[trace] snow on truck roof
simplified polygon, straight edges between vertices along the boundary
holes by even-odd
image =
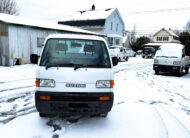
[[[56,38],[60,38],[75,39],[84,39],[85,41],[85,39],[89,40],[93,40],[104,41],[105,43],[105,39],[101,37],[92,35],[86,35],[72,34],[51,34],[53,35],[49,35],[47,38],[47,39]]]
[[[47,29],[51,29],[63,31],[73,32],[89,34],[98,35],[102,35],[100,34],[88,31],[73,27],[66,25],[60,25],[56,23],[45,22],[43,21],[35,20],[27,18],[23,18],[23,17],[16,16],[0,13],[0,22],[8,23],[13,24],[20,25],[24,25],[34,27],[44,28]]]
[[[184,48],[184,45],[176,43],[168,43],[166,44],[162,44],[159,49],[156,53],[156,57],[163,56],[172,56],[181,57],[182,53],[182,49]]]

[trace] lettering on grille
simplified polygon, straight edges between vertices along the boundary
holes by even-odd
[[[75,88],[86,88],[86,84],[79,84],[68,83],[64,86],[68,87]]]

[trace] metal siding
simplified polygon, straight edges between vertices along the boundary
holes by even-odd
[[[32,54],[36,54],[40,55],[41,51],[41,48],[37,47],[37,38],[40,37],[40,38],[42,37],[46,38],[48,36],[46,35],[58,33],[57,31],[50,30],[46,30],[35,28],[26,27],[22,26],[10,25],[9,28],[9,35],[10,57],[10,64],[13,64],[13,62],[20,58],[22,62],[20,63],[25,64],[30,63],[30,55]]]
[[[9,51],[8,53],[9,49],[8,45],[9,47],[8,38],[8,25],[4,23],[0,23],[0,65],[2,65],[7,66],[8,64],[9,58],[8,58],[9,56]]]
[[[119,16],[115,10],[106,20],[105,24],[105,28],[104,33],[107,34],[113,34],[120,35],[122,37],[123,35],[124,26],[122,22],[118,16]],[[116,26],[118,23],[118,31],[116,31]],[[120,40],[120,44],[122,47],[122,38]],[[112,31],[111,28],[111,22],[113,23],[112,26]]]

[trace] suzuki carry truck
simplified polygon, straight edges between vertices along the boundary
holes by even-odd
[[[112,60],[114,65],[117,65],[117,59],[110,59],[106,42],[103,38],[96,36],[65,34],[58,35],[51,35],[46,38],[45,42],[38,64],[36,75],[36,81],[35,104],[38,112],[41,117],[44,117],[48,115],[59,115],[63,116],[84,115],[94,115],[107,116],[107,113],[111,110],[113,103],[114,95],[113,91],[114,85],[114,73],[113,69]]]

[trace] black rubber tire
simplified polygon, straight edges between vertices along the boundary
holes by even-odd
[[[181,77],[183,73],[183,67],[182,70],[181,68],[177,74],[178,77]]]
[[[155,70],[155,74],[158,75],[159,75],[159,70]]]
[[[42,117],[47,117],[47,115],[43,113],[39,113],[39,116]]]
[[[125,61],[128,61],[128,57],[127,58],[126,56]]]
[[[188,74],[189,72],[189,66],[185,68],[185,74]]]

